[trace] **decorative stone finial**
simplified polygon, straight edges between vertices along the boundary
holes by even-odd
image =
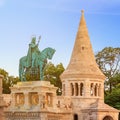
[[[82,15],[84,15],[84,10],[81,10]]]

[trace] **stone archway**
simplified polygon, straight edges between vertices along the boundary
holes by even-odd
[[[105,120],[112,120],[114,119],[110,116],[106,116],[102,119]]]
[[[76,114],[74,114],[74,120],[78,120],[78,115]]]

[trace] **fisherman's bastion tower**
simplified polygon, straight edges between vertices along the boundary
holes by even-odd
[[[118,120],[118,111],[115,109],[109,106],[104,103],[104,84],[105,76],[101,71],[96,63],[89,37],[87,28],[84,16],[84,12],[82,9],[82,14],[75,42],[71,57],[70,62],[67,68],[61,76],[62,81],[63,93],[64,96],[71,96],[71,100],[73,105],[72,111],[73,111],[74,120]]]
[[[119,111],[109,106],[104,103],[104,84],[105,76],[101,71],[96,63],[89,36],[84,16],[84,11],[82,11],[81,19],[80,22],[77,33],[75,42],[70,61],[67,68],[66,69],[60,77],[61,77],[62,85],[62,96],[56,96],[56,92],[57,88],[50,84],[50,82],[42,80],[43,81],[30,81],[20,82],[15,85],[11,88],[11,98],[12,96],[11,105],[4,111],[5,113],[6,120],[118,120],[118,115]]]

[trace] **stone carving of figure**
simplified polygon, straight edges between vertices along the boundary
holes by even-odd
[[[41,102],[40,106],[43,110],[46,106],[46,100],[44,95],[41,95],[41,99],[40,102]]]
[[[31,43],[29,44],[29,48],[27,56],[27,66],[30,67],[35,67],[37,62],[37,56],[40,55],[40,51],[38,47],[39,41],[38,42],[36,45],[36,37],[33,37]],[[40,36],[39,39],[40,41]]]
[[[32,100],[32,105],[37,105],[39,102],[39,98],[38,94],[32,94],[31,98]]]
[[[20,105],[23,105],[24,103],[24,96],[25,95],[21,94],[20,95],[19,101]]]
[[[24,95],[20,93],[19,93],[17,94],[16,95],[16,105],[23,105],[24,103]]]

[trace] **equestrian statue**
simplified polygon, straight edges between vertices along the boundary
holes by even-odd
[[[26,81],[27,76],[39,76],[38,80],[39,79],[40,80],[44,80],[44,69],[47,63],[48,58],[49,59],[52,59],[54,52],[55,54],[55,49],[49,47],[44,49],[45,50],[40,51],[38,47],[41,37],[40,36],[37,45],[36,42],[36,37],[32,37],[32,40],[30,44],[29,43],[29,47],[28,51],[27,56],[25,56],[21,58],[20,57],[19,64],[19,77],[21,81]]]

